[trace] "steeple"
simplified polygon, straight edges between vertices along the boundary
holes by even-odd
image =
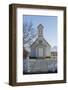
[[[37,28],[38,30],[38,37],[43,37],[43,30],[44,28],[42,24],[39,24]]]

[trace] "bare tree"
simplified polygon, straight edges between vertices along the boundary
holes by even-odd
[[[36,35],[34,30],[32,22],[31,22],[28,24],[27,22],[23,24],[23,41],[24,45],[27,44],[30,46],[32,42],[33,38],[35,38]]]

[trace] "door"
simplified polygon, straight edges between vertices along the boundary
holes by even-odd
[[[41,47],[39,48],[38,49],[38,55],[39,57],[43,57],[43,48]]]

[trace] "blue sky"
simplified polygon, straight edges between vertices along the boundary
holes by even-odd
[[[48,43],[53,47],[53,46],[57,46],[57,16],[35,16],[31,15],[33,16],[29,15],[24,15],[23,18],[23,22],[26,23],[27,21],[28,25],[31,21],[35,30],[33,31],[37,32],[37,27],[40,23],[41,24],[44,26],[43,35],[45,39],[45,41],[46,39]]]

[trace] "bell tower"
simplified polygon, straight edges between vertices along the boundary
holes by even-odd
[[[43,30],[44,28],[42,24],[39,24],[37,28],[38,30],[38,37],[43,37]]]

